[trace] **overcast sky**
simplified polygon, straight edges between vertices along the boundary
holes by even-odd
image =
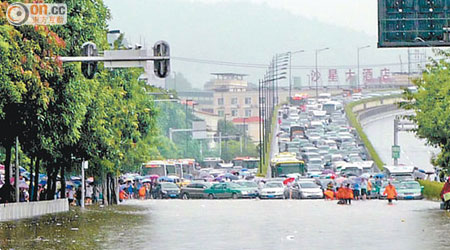
[[[167,40],[171,46],[172,64],[172,71],[185,75],[195,86],[200,87],[211,78],[210,72],[230,72],[248,74],[249,81],[256,82],[263,77],[266,68],[252,68],[200,62],[191,59],[201,59],[230,62],[260,64],[269,64],[275,54],[302,49],[307,52],[293,56],[293,75],[302,78],[302,82],[307,82],[315,64],[314,50],[329,47],[328,51],[319,54],[319,66],[325,82],[329,69],[338,68],[340,81],[345,81],[345,75],[350,69],[355,72],[358,47],[369,45],[371,47],[361,52],[361,68],[371,68],[374,72],[374,77],[378,77],[381,71],[387,67],[393,72],[405,72],[407,60],[406,49],[377,49],[377,0],[125,0],[105,0],[106,5],[111,9],[112,19],[109,23],[111,29],[118,29],[125,33],[126,38],[134,42],[145,43],[149,49],[157,40]],[[189,58],[190,62],[179,58]]]
[[[336,25],[353,29],[354,30],[365,32],[373,36],[377,35],[377,0],[183,0],[190,2],[200,2],[212,4],[219,2],[244,2],[267,3],[270,7],[286,10],[296,15],[318,20],[325,23]]]

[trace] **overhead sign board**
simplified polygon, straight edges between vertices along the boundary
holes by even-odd
[[[378,47],[427,47],[450,46],[449,36],[450,26],[450,0],[378,0]]]
[[[207,139],[207,131],[206,122],[204,121],[193,121],[192,124],[192,139]]]

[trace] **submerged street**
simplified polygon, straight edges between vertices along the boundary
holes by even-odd
[[[193,200],[186,201],[178,200],[129,201],[128,204],[148,208],[145,220],[137,231],[139,233],[129,247],[137,249],[331,249],[446,249],[450,243],[448,232],[450,228],[450,213],[439,210],[437,202],[423,201],[396,201],[393,206],[388,206],[386,201],[375,200],[371,201],[354,201],[351,206],[336,205],[336,201],[317,200],[313,201],[284,200],[278,201],[248,200],[225,201]],[[116,247],[110,244],[111,249]]]

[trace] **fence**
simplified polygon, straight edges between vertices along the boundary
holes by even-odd
[[[22,219],[54,213],[64,212],[69,210],[69,205],[67,199],[59,199],[57,200],[48,201],[28,202],[14,203],[0,204],[0,221],[9,221]]]

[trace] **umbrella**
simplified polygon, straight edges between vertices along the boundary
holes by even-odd
[[[154,180],[152,179],[158,179],[159,177],[159,175],[151,175],[150,178],[150,179]]]
[[[24,181],[19,181],[19,188],[21,188],[28,189],[29,187],[29,185]]]
[[[245,172],[243,171],[248,171],[248,169],[247,168],[244,168],[240,170],[242,171]]]
[[[93,183],[94,182],[94,178],[92,177],[88,177],[90,178],[87,178],[86,182],[89,183]]]
[[[74,181],[78,181],[76,180],[81,181],[81,177],[76,176],[72,176],[71,178],[70,176],[70,180]]]
[[[142,183],[149,183],[153,181],[150,179],[143,179]]]
[[[121,185],[119,189],[122,190],[126,188],[126,184],[122,184],[124,185]]]
[[[39,185],[44,186],[47,184],[47,180],[41,180],[39,183]]]
[[[295,181],[295,178],[291,177],[292,178],[288,178],[283,181],[283,184],[286,185],[291,182]]]
[[[382,178],[384,178],[385,175],[383,173],[379,173],[375,175],[375,177]]]
[[[236,176],[232,174],[228,173],[223,176],[221,177],[227,178],[231,180],[236,180],[240,179]]]
[[[322,171],[322,174],[334,174],[334,171],[330,169],[326,169]]]
[[[426,171],[422,169],[417,170],[422,173],[426,173]]]
[[[340,177],[335,180],[337,184],[338,182],[339,186],[341,184],[347,180],[347,179],[343,177]]]

